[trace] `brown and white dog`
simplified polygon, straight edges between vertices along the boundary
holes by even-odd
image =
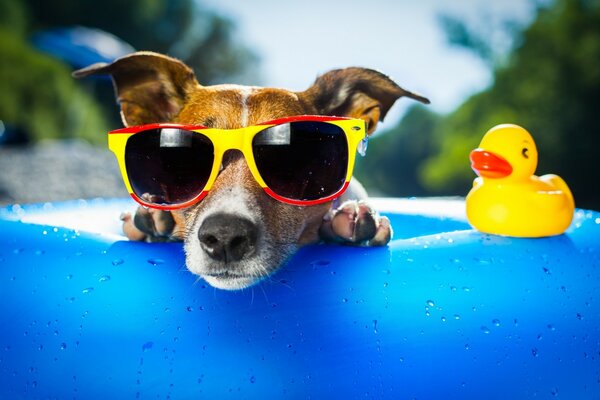
[[[129,239],[151,241],[184,240],[187,267],[193,273],[201,276],[214,287],[232,290],[248,287],[270,275],[300,246],[322,240],[373,246],[387,245],[392,235],[388,218],[378,216],[364,201],[367,192],[354,179],[337,207],[330,203],[303,207],[286,204],[269,197],[254,180],[240,152],[230,151],[223,160],[222,169],[208,196],[197,204],[181,211],[167,212],[140,207],[134,216],[125,213],[123,230]],[[243,127],[280,118],[299,115],[318,115],[345,116],[366,120],[369,135],[399,97],[405,96],[428,104],[427,99],[403,89],[386,76],[370,69],[352,68],[333,70],[319,77],[311,87],[302,92],[293,92],[282,89],[229,85],[201,86],[190,68],[176,59],[150,52],[137,52],[107,64],[96,64],[75,72],[75,78],[99,74],[110,74],[113,79],[124,124],[128,126],[166,122],[230,129]]]

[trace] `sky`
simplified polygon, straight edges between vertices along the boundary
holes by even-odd
[[[471,95],[491,85],[491,72],[488,66],[469,51],[449,45],[437,17],[442,13],[458,16],[483,27],[494,26],[493,22],[508,19],[526,23],[532,19],[534,7],[531,0],[506,0],[502,1],[482,0],[395,0],[305,0],[301,1],[269,0],[201,0],[203,4],[236,21],[239,36],[260,56],[261,86],[279,87],[299,91],[307,89],[317,76],[332,69],[353,66],[361,66],[378,70],[388,75],[407,90],[415,91],[429,98],[434,111],[445,113],[452,111]],[[396,124],[412,101],[405,99],[394,106],[382,126],[392,127]],[[491,28],[489,34],[499,38],[495,42],[502,46],[503,37]]]

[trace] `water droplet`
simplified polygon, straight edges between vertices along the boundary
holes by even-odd
[[[144,343],[142,347],[142,351],[145,351],[143,352],[150,350],[153,346],[153,342],[147,342],[145,343]]]
[[[193,312],[194,310],[192,306],[187,306],[186,309],[188,312]]]
[[[311,263],[313,266],[320,267],[326,266],[330,264],[330,261],[328,260],[316,260]]]
[[[456,320],[460,320],[460,318],[461,318],[459,314],[454,314],[454,319]]]
[[[73,277],[73,275],[71,274],[67,275],[66,278],[67,280],[71,280]]]
[[[598,224],[600,224],[600,217],[599,217],[595,219],[595,223]]]
[[[120,265],[124,263],[124,260],[122,259],[115,259],[112,261],[112,265],[115,266]]]
[[[250,379],[250,383],[253,384],[257,381],[256,380],[255,376],[251,376]]]
[[[534,357],[538,357],[538,349],[534,347],[534,348],[531,349],[531,353]]]
[[[35,255],[40,256],[46,253],[45,252],[44,250],[36,250],[35,253]]]
[[[540,341],[543,339],[543,336],[540,334],[537,335],[537,340]]]
[[[163,259],[157,258],[152,258],[147,260],[148,263],[154,266],[157,266],[163,264],[165,261]]]
[[[434,307],[435,305],[435,303],[431,300],[427,300],[426,303],[429,307]]]
[[[54,233],[58,232],[58,228],[56,227],[55,226],[52,230],[54,231],[52,232],[56,232]]]
[[[442,316],[441,319],[442,322],[446,322],[446,317],[444,316]]]
[[[465,292],[470,292],[471,289],[469,287],[465,286],[461,289]]]
[[[516,319],[513,319],[514,326],[517,327],[519,326],[519,323],[518,319],[514,318]]]
[[[450,286],[450,290],[453,292],[456,292],[457,290],[458,289],[454,286]]]
[[[497,327],[501,326],[499,325],[501,324],[499,319],[493,319],[492,322],[493,325]]]
[[[558,390],[557,388],[553,388],[551,391],[552,396],[558,396]]]
[[[348,299],[347,298],[343,298],[342,301],[342,302],[347,303],[348,301]]]
[[[579,312],[578,314],[577,312],[576,317],[578,320],[582,320],[583,318],[583,317]]]
[[[63,342],[62,344],[61,342],[60,348],[61,350],[65,350],[67,348],[67,344]]]
[[[481,328],[480,328],[483,333],[488,334],[490,333],[489,327],[488,329],[486,326],[481,326]]]
[[[110,279],[112,278],[108,275],[104,275],[99,278],[99,282],[104,282],[112,280]]]
[[[468,343],[464,345],[465,350],[469,350],[470,349],[470,345]]]
[[[373,329],[375,334],[378,334],[377,326],[378,322],[377,320],[373,320]]]
[[[94,289],[93,287],[89,287],[82,290],[83,295],[84,294],[88,294],[91,293]]]
[[[548,324],[547,327],[549,330],[554,331],[557,329],[551,324]]]

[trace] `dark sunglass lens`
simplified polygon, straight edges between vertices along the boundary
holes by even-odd
[[[125,153],[125,164],[129,179],[134,192],[137,196],[152,204],[163,205],[179,204],[192,200],[200,194],[208,181],[213,164],[214,156],[214,147],[209,139],[201,134],[180,129],[164,128],[149,130],[135,134],[127,141]]]
[[[270,127],[264,130],[256,135],[253,140],[253,151],[257,167],[263,179],[270,189],[280,196],[296,200],[308,201],[321,199],[332,195],[339,191],[344,185],[348,166],[348,146],[345,133],[340,127],[327,123],[315,121],[299,121]]]

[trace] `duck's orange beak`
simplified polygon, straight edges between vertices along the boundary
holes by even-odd
[[[501,178],[509,176],[512,172],[512,167],[509,162],[500,156],[491,152],[479,148],[474,150],[470,154],[471,166],[477,175],[486,178]]]

